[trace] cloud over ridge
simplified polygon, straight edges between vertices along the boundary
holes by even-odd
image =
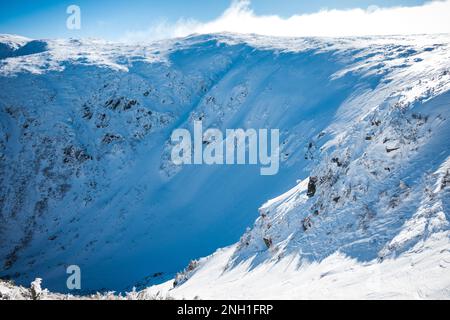
[[[127,32],[122,40],[133,41],[154,40],[168,38],[181,37],[196,33],[201,34],[225,32],[240,33],[251,33],[263,35],[296,37],[313,36],[338,37],[345,36],[392,35],[450,33],[450,0],[441,1],[437,0],[431,1],[419,6],[382,8],[371,6],[366,9],[359,8],[343,10],[323,10],[310,14],[298,14],[285,18],[275,15],[257,15],[251,8],[251,0],[235,0],[218,18],[205,22],[201,22],[191,19],[181,19],[172,24],[164,21],[152,25],[148,30]]]

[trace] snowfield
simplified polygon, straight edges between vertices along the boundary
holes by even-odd
[[[224,272],[235,248],[231,247],[217,252],[204,263],[190,280],[183,285],[174,289],[171,282],[149,288],[140,293],[140,297],[168,296],[178,299],[262,299],[281,300],[304,299],[448,299],[450,294],[450,282],[448,278],[448,271],[450,260],[448,233],[434,235],[429,241],[420,245],[396,259],[389,259],[382,263],[375,262],[361,263],[337,252],[319,262],[302,263],[299,255],[288,256],[276,262],[263,263],[253,268],[250,261],[241,264],[232,270]]]
[[[2,34],[0,41],[0,276],[27,287],[37,277],[49,291],[22,288],[5,281],[0,283],[0,298],[67,299],[66,266],[81,266],[83,298],[155,299],[159,298],[242,299],[450,299],[450,35],[341,38],[277,38],[252,35],[215,34],[136,45],[117,44],[98,40],[34,40]],[[258,166],[176,166],[170,160],[170,133],[177,128],[192,130],[194,121],[200,120],[208,128],[280,129],[280,173],[274,176],[260,176]],[[87,296],[96,291],[131,292],[120,297],[111,293]]]

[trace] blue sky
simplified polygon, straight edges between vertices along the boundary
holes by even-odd
[[[174,23],[181,18],[190,18],[200,22],[205,22],[217,18],[230,6],[231,0],[119,0],[115,1],[99,0],[73,0],[69,1],[55,0],[20,0],[10,1],[0,0],[0,33],[11,33],[36,38],[79,37],[96,37],[108,39],[115,39],[119,38],[128,31],[144,30],[163,21]],[[424,0],[307,0],[253,0],[251,7],[257,15],[273,14],[282,17],[287,17],[297,14],[312,13],[324,8],[333,9],[364,8],[374,5],[382,7],[403,6],[411,6],[423,4]],[[82,19],[82,30],[67,30],[66,25],[66,8],[73,3],[81,7]]]

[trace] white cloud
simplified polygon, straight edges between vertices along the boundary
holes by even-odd
[[[195,33],[202,34],[223,32],[244,33],[251,33],[274,36],[291,36],[295,37],[308,36],[352,36],[375,35],[393,35],[416,34],[450,33],[450,0],[440,1],[432,1],[420,6],[406,7],[380,8],[374,5],[366,9],[359,8],[344,10],[331,10],[325,9],[313,14],[306,14],[294,15],[288,18],[283,18],[276,15],[257,15],[251,8],[250,0],[235,0],[231,5],[220,17],[208,22],[200,22],[193,20],[180,19],[177,23],[171,24],[164,21],[159,23],[144,31],[128,32],[123,39],[130,41],[144,41],[185,36]]]

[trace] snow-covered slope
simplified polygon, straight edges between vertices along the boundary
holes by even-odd
[[[1,35],[0,33],[0,59],[3,59],[9,57],[15,56],[16,54],[23,46],[31,41],[30,39],[19,36],[7,35]]]
[[[169,279],[192,259],[205,256],[238,240],[246,228],[260,215],[252,229],[247,231],[237,244],[192,264],[176,278],[177,287],[169,293],[178,296],[223,297],[220,292],[241,292],[244,297],[256,297],[272,278],[273,294],[284,290],[291,297],[308,297],[327,289],[336,297],[336,288],[357,286],[372,273],[382,269],[384,296],[446,296],[450,285],[448,260],[449,170],[450,36],[377,37],[344,39],[295,39],[211,34],[136,46],[114,44],[95,40],[66,40],[28,41],[0,60],[0,153],[0,257],[4,265],[0,273],[27,285],[36,277],[42,277],[47,288],[65,291],[65,265],[78,264],[83,269],[83,289],[124,289],[138,283],[144,286]],[[282,165],[277,176],[262,177],[257,166],[174,166],[169,160],[171,130],[181,127],[192,129],[193,121],[201,119],[208,128],[280,128]],[[150,293],[171,288],[173,281],[148,289]],[[308,296],[308,280],[314,283]],[[412,265],[410,272],[397,272]],[[355,290],[366,296],[372,291]],[[286,190],[291,191],[266,203]]]

